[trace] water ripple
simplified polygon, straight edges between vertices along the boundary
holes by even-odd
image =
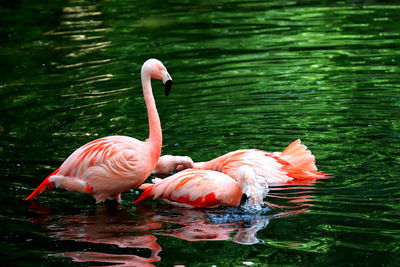
[[[27,255],[37,255],[37,251],[66,256],[82,262],[158,264],[166,265],[198,263],[240,265],[244,262],[264,263],[270,265],[365,265],[398,265],[399,231],[399,206],[400,112],[400,58],[398,22],[400,7],[397,2],[354,1],[350,3],[333,1],[174,1],[170,2],[69,0],[61,5],[59,1],[24,5],[8,1],[0,11],[2,27],[0,102],[0,161],[4,176],[5,199],[4,214],[1,218],[9,246],[20,247],[33,239],[35,250],[22,246]],[[237,213],[166,210],[157,202],[147,210],[118,211],[105,217],[88,208],[81,209],[88,200],[83,196],[58,191],[45,194],[40,199],[49,206],[56,206],[55,211],[26,215],[26,205],[20,201],[37,182],[60,164],[74,149],[97,137],[118,134],[129,135],[143,140],[148,137],[147,117],[140,82],[140,66],[149,57],[162,59],[175,81],[169,98],[162,97],[162,82],[153,81],[154,92],[163,128],[163,154],[190,155],[195,161],[204,161],[240,148],[257,148],[269,151],[281,151],[293,140],[301,138],[317,158],[317,167],[335,178],[299,185],[284,185],[272,188],[266,200],[270,208],[257,218],[243,218]],[[28,216],[37,219],[52,241],[31,233],[42,231],[25,222]],[[147,225],[147,220],[162,224],[158,229],[137,230],[132,224]],[[156,236],[163,253],[151,246]],[[128,253],[129,240],[141,243],[143,247],[132,246]],[[113,226],[117,228],[104,235],[99,230]],[[126,192],[126,199],[136,197],[136,192]],[[220,263],[213,252],[221,250]],[[99,217],[99,229],[91,221]],[[184,257],[176,258],[176,250]],[[92,253],[80,253],[93,248]],[[114,221],[111,226],[104,218]]]

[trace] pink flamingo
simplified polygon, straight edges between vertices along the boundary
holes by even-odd
[[[190,157],[186,156],[180,156],[164,155],[159,158],[159,159],[155,168],[152,173],[159,174],[167,174],[172,172],[175,170],[181,170],[189,168],[193,168],[193,161]]]
[[[221,206],[227,206],[236,207],[241,204],[242,195],[245,194],[249,197],[249,203],[248,207],[252,209],[260,209],[264,197],[267,192],[266,189],[269,186],[262,182],[266,180],[258,178],[252,168],[246,165],[242,165],[238,170],[237,181],[229,176],[219,172],[208,170],[198,170],[188,169],[177,173],[164,179],[156,178],[152,180],[154,184],[148,183],[142,185],[138,188],[144,190],[141,196],[134,202],[135,204],[147,198],[153,197],[153,199],[160,198],[167,203],[177,206],[191,208],[213,208]]]
[[[155,167],[160,156],[162,143],[162,133],[160,121],[152,91],[151,82],[151,78],[162,80],[165,85],[165,94],[168,95],[171,89],[172,79],[164,65],[159,60],[153,59],[149,59],[143,65],[141,71],[141,77],[144,97],[148,113],[149,131],[149,136],[148,140],[144,142],[127,136],[110,136],[98,139],[88,143],[79,148],[69,156],[59,168],[47,177],[42,182],[25,200],[32,199],[47,189],[52,189],[54,186],[68,190],[92,195],[96,199],[96,203],[102,202],[108,199],[114,199],[121,200],[121,193],[129,189],[139,186],[151,173]]]
[[[276,152],[272,153],[256,149],[251,149],[239,150],[228,153],[212,160],[206,162],[194,163],[193,169],[201,169],[218,171],[228,175],[239,182],[239,168],[244,165],[252,167],[258,177],[265,179],[266,184],[278,184],[298,182],[326,178],[326,174],[318,171],[315,162],[315,158],[305,145],[301,144],[301,140],[298,139],[293,142],[282,152]]]
[[[162,174],[169,173],[175,170],[180,170],[188,168],[199,169],[205,169],[218,171],[226,174],[237,180],[237,173],[239,166],[246,165],[253,167],[255,172],[261,177],[265,178],[268,184],[306,184],[317,179],[327,178],[328,176],[322,172],[318,172],[315,163],[315,158],[309,150],[302,144],[300,138],[290,144],[283,152],[276,152],[272,153],[256,149],[237,150],[229,153],[207,162],[194,163],[190,157],[174,156],[161,156],[156,168],[157,173]]]

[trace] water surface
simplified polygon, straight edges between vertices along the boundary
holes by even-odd
[[[278,266],[282,265],[305,266],[399,266],[400,246],[399,194],[400,152],[400,21],[400,4],[396,1],[115,1],[60,0],[48,2],[38,0],[2,2],[0,10],[1,59],[0,90],[1,114],[0,118],[1,218],[1,253],[3,262],[12,266],[80,266],[97,265],[138,266],[171,266],[175,264],[190,266]],[[113,204],[95,205],[91,197],[58,190],[44,193],[33,203],[22,199],[79,146],[96,138],[109,135],[127,135],[144,140],[148,137],[146,111],[140,85],[140,67],[145,60],[152,57],[163,60],[174,80],[173,93],[167,98],[163,96],[162,83],[152,82],[164,133],[163,154],[187,155],[200,162],[239,148],[257,148],[269,151],[280,151],[298,137],[314,152],[319,169],[336,177],[305,185],[289,185],[272,188],[266,200],[271,204],[260,214],[247,214],[240,210],[191,210],[172,208],[160,202],[149,201],[138,207],[129,203],[139,195],[138,189],[125,192],[121,206]]]

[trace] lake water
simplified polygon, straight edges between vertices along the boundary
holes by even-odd
[[[86,266],[91,265],[148,266],[293,266],[400,266],[400,258],[400,3],[396,1],[191,1],[96,1],[82,0],[30,1],[3,1],[0,5],[1,64],[0,96],[1,240],[1,266]],[[300,138],[316,156],[319,169],[336,177],[306,185],[289,185],[272,188],[266,200],[271,204],[259,214],[247,214],[239,209],[195,210],[173,208],[158,201],[147,201],[138,207],[129,203],[139,195],[137,188],[124,193],[122,206],[111,203],[96,206],[92,197],[59,190],[45,192],[32,203],[22,199],[79,146],[96,138],[109,135],[126,135],[144,140],[148,137],[146,111],[140,85],[140,66],[151,56],[162,60],[175,81],[170,97],[164,97],[161,82],[152,82],[164,133],[163,154],[187,155],[198,161],[204,161],[239,148],[257,148],[269,151],[281,151],[293,140]]]

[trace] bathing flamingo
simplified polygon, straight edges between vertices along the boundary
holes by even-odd
[[[240,205],[244,193],[249,199],[249,208],[260,209],[263,199],[267,192],[268,185],[262,183],[264,180],[257,177],[253,169],[245,164],[238,169],[237,181],[229,176],[219,172],[208,170],[199,170],[187,169],[177,173],[164,179],[157,178],[153,179],[153,184],[149,183],[142,184],[139,188],[144,190],[141,196],[134,202],[135,204],[145,199],[150,198],[154,199],[159,198],[168,203],[177,206],[191,208],[213,208],[221,206],[227,206],[236,207]]]
[[[151,78],[162,80],[165,85],[165,94],[168,95],[171,89],[172,79],[164,65],[159,60],[153,59],[149,59],[143,65],[141,71],[141,77],[143,92],[148,114],[149,130],[149,136],[148,140],[144,142],[127,136],[110,136],[98,139],[88,143],[79,148],[69,156],[59,168],[47,177],[26,199],[27,200],[34,198],[45,190],[53,188],[54,186],[68,190],[84,193],[91,195],[96,199],[96,203],[104,202],[107,198],[121,200],[121,193],[129,189],[139,186],[151,173],[155,167],[160,156],[162,143],[162,134],[159,116],[156,107],[151,85]]]
[[[159,174],[167,174],[172,172],[176,170],[181,170],[189,168],[193,168],[193,161],[190,157],[186,156],[180,156],[164,155],[159,158],[159,159],[155,168],[152,173]]]
[[[206,162],[194,163],[194,169],[201,169],[218,171],[228,175],[238,181],[239,179],[238,170],[241,166],[246,165],[251,166],[257,175],[256,177],[265,179],[267,184],[276,184],[289,183],[326,178],[326,174],[317,171],[315,163],[315,158],[305,145],[301,144],[301,140],[298,139],[293,142],[282,152],[276,152],[272,153],[256,149],[247,149],[234,151],[221,156],[212,160]]]

